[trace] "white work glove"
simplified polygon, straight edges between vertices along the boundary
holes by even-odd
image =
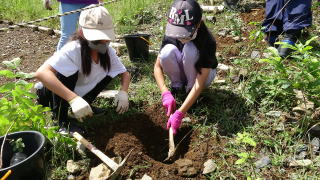
[[[75,118],[81,122],[83,122],[83,118],[84,118],[88,116],[92,116],[93,113],[91,108],[89,104],[82,98],[79,96],[76,97],[70,101],[69,102],[70,105],[75,116]]]
[[[52,1],[50,0],[43,0],[43,4],[45,8],[45,9],[50,10],[52,10],[51,4],[52,6]]]
[[[129,107],[129,103],[128,96],[127,92],[121,90],[115,95],[115,99],[114,103],[116,107],[117,105],[116,111],[120,114],[121,114],[127,111]]]

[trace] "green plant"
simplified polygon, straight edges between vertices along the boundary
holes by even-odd
[[[251,78],[251,79],[247,84],[245,88],[245,96],[253,102],[259,102],[261,106],[271,106],[280,107],[288,109],[293,106],[296,101],[294,96],[295,96],[294,90],[300,90],[306,95],[309,100],[319,105],[320,99],[320,65],[319,56],[316,51],[312,51],[313,47],[309,44],[318,37],[313,37],[304,44],[298,43],[294,46],[287,44],[281,43],[284,47],[288,47],[294,50],[294,51],[289,59],[284,59],[279,56],[277,49],[272,47],[268,48],[268,52],[271,53],[270,57],[266,58],[260,60],[260,66],[264,69],[260,73]]]
[[[256,147],[257,144],[251,136],[252,135],[246,132],[243,133],[237,133],[237,135],[236,142],[240,144],[245,143],[243,144],[247,144],[253,147]]]
[[[249,39],[252,40],[253,40],[253,44],[257,44],[257,42],[259,42],[263,40],[264,36],[264,31],[263,33],[264,28],[261,24],[263,23],[259,22],[250,22],[249,25],[253,25],[257,28],[253,30],[252,30],[249,35]]]
[[[25,149],[25,144],[23,143],[22,138],[17,138],[19,139],[13,140],[10,141],[10,145],[13,147],[13,151],[16,152],[23,152],[24,147]]]
[[[249,159],[250,159],[254,157],[254,153],[246,152],[241,152],[236,154],[239,158],[235,163],[236,165],[240,165],[244,163]]]

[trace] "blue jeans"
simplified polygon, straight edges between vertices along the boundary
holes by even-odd
[[[80,15],[80,13],[76,13],[72,14],[60,17],[61,34],[59,42],[57,48],[57,50],[60,50],[68,41],[70,36],[76,31],[79,17]],[[74,4],[64,3],[60,3],[60,5],[59,9],[60,13],[63,13],[81,8],[83,8],[87,6],[89,4]]]
[[[264,32],[276,32],[279,34],[285,31],[296,30],[300,30],[306,27],[311,26],[312,22],[311,0],[291,0],[290,2],[287,0],[266,0],[266,17],[262,25],[266,28]]]

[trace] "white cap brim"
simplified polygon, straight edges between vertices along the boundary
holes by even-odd
[[[86,39],[90,41],[103,40],[111,40],[109,41],[115,40],[115,36],[114,29],[101,30],[95,29],[90,29],[84,28],[82,27],[83,34]]]

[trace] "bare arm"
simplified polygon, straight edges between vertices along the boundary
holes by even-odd
[[[122,90],[126,92],[128,92],[129,85],[131,77],[129,72],[125,71],[127,72],[122,73],[121,76],[121,86],[120,90]]]
[[[162,93],[166,91],[168,91],[168,89],[165,84],[163,71],[161,65],[160,66],[160,61],[159,57],[158,57],[154,66],[154,76],[158,86],[161,92]]]
[[[36,78],[43,83],[44,87],[45,86],[54,93],[56,94],[68,102],[73,99],[78,95],[69,89],[59,81],[55,74],[56,72],[57,71],[48,64],[43,64],[37,71],[35,75]]]
[[[209,68],[202,68],[201,70],[201,74],[198,73],[196,80],[194,85],[190,91],[187,97],[180,108],[178,110],[184,113],[186,113],[189,109],[194,103],[197,99],[200,94],[204,88],[205,87],[205,83],[209,75],[211,69]]]

